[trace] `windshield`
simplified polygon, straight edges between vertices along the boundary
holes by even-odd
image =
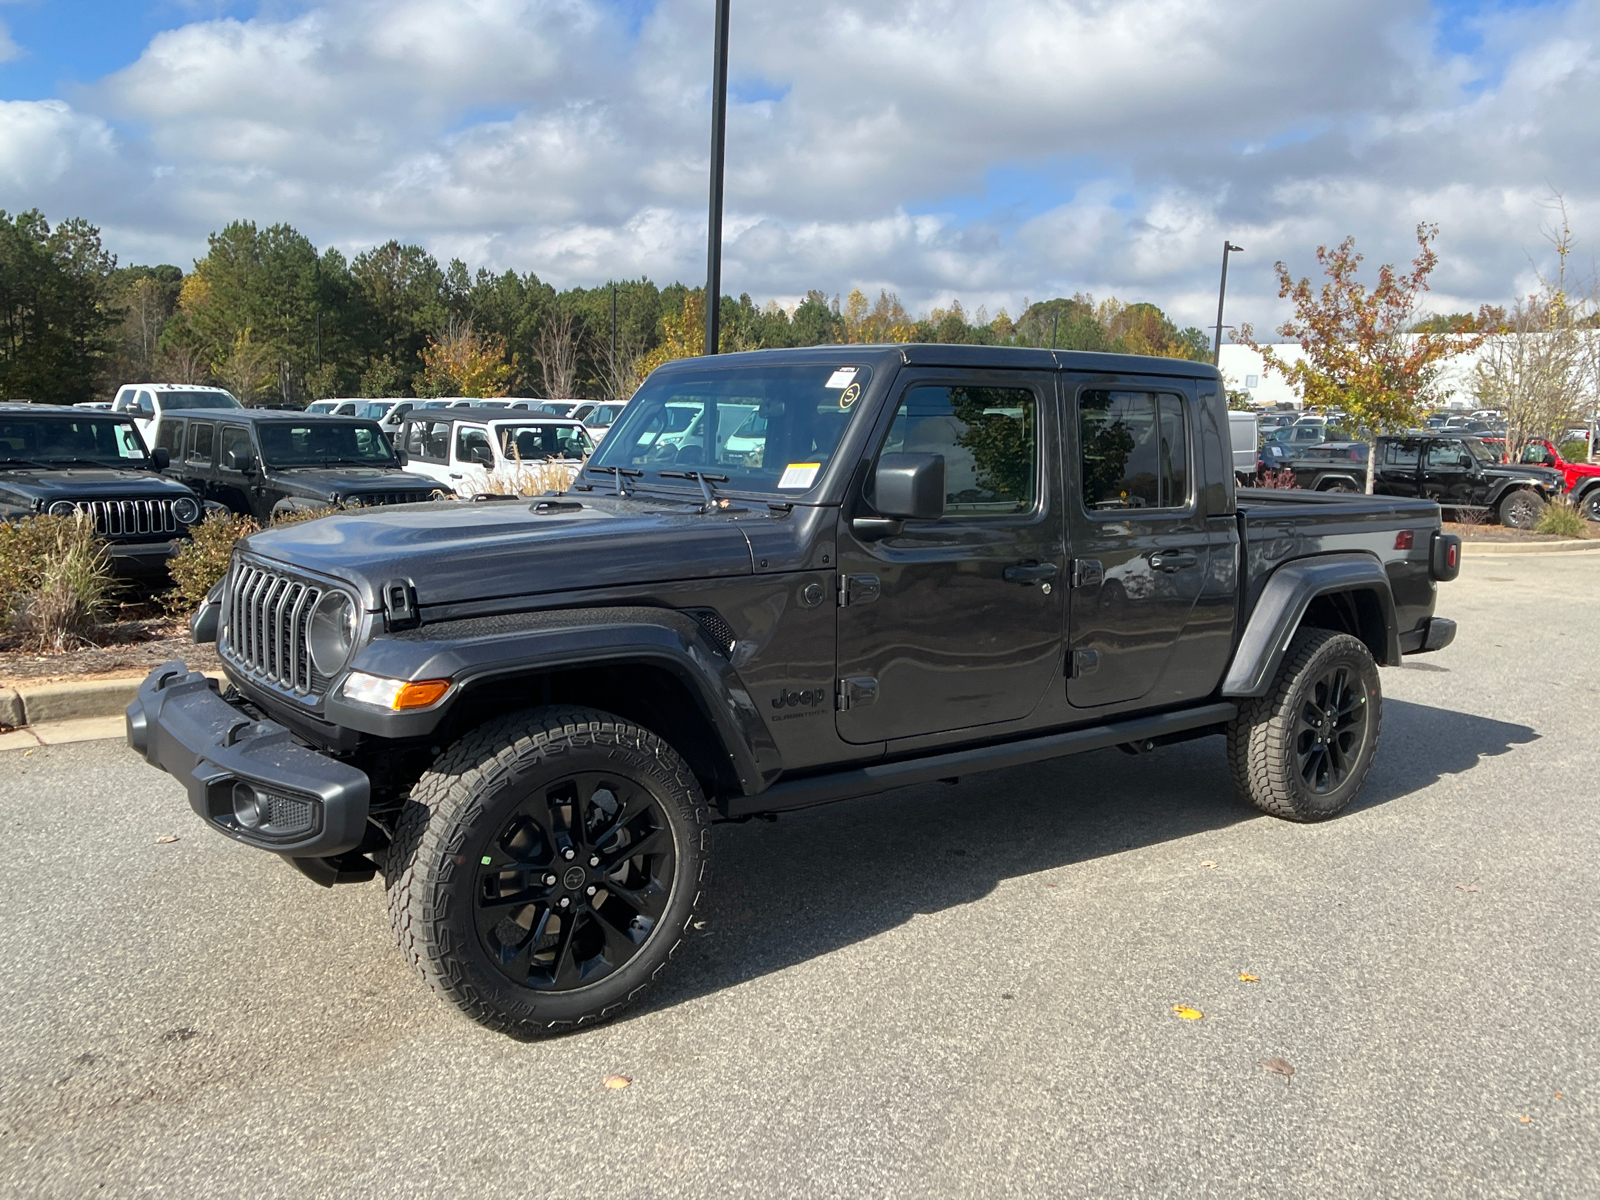
[[[98,419],[85,416],[78,419],[16,416],[8,414],[0,418],[0,465],[9,461],[49,464],[83,462],[120,466],[145,466],[147,457],[143,442],[131,421]]]
[[[394,405],[392,401],[372,402],[359,406],[355,411],[355,415],[364,419],[377,420],[385,416]]]
[[[593,449],[593,441],[581,425],[526,423],[507,424],[497,423],[493,427],[504,457],[516,461],[536,461],[550,459],[564,459],[581,460]]]
[[[784,367],[771,366],[674,372],[646,383],[623,410],[590,462],[597,467],[640,469],[648,482],[662,471],[702,470],[727,478],[716,482],[729,490],[793,495],[808,490],[826,469],[872,376],[865,366],[820,364]]]
[[[291,421],[260,422],[259,433],[263,458],[269,466],[280,467],[330,465],[393,465],[393,453],[387,438],[375,424],[356,421],[343,422],[325,421],[299,423]]]
[[[1498,463],[1498,458],[1481,440],[1474,438],[1464,438],[1462,443],[1479,463],[1488,465]]]
[[[156,393],[163,411],[172,411],[192,409],[237,409],[242,407],[238,400],[227,392],[210,392],[165,391]]]

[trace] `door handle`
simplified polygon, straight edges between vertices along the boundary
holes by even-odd
[[[1151,566],[1157,570],[1167,572],[1175,572],[1195,566],[1198,561],[1197,557],[1194,553],[1186,551],[1174,552],[1157,552],[1151,555],[1150,560]]]
[[[1008,566],[1003,571],[1003,581],[1018,583],[1024,586],[1030,586],[1035,583],[1048,581],[1054,578],[1060,569],[1053,563],[1025,563]]]

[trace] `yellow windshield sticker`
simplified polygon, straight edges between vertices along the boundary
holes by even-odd
[[[777,485],[779,489],[792,489],[801,490],[811,487],[820,468],[821,463],[790,463],[786,468]]]

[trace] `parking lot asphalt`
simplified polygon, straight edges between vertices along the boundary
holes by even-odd
[[[487,1033],[428,995],[390,944],[380,883],[323,891],[275,859],[207,833],[174,783],[113,741],[0,753],[0,816],[9,846],[0,864],[0,1195],[19,1196],[725,1197],[730,1196],[1600,1196],[1600,842],[1593,602],[1600,589],[1600,555],[1470,560],[1439,606],[1461,625],[1454,647],[1384,672],[1384,740],[1365,797],[1338,821],[1302,827],[1258,815],[1233,797],[1217,738],[1130,757],[1111,751],[720,829],[706,921],[644,1007],[609,1026],[532,1044]]]

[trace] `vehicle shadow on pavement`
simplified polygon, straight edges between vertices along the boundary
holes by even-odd
[[[640,1010],[661,1009],[774,972],[894,929],[918,915],[970,903],[990,894],[1001,882],[1255,820],[1270,820],[1237,797],[1228,773],[1221,738],[1208,738],[1133,757],[1111,750],[970,777],[955,785],[925,785],[761,821],[718,826],[714,880],[686,954]],[[1525,726],[1389,699],[1378,761],[1354,813],[1399,799],[1540,736]]]

